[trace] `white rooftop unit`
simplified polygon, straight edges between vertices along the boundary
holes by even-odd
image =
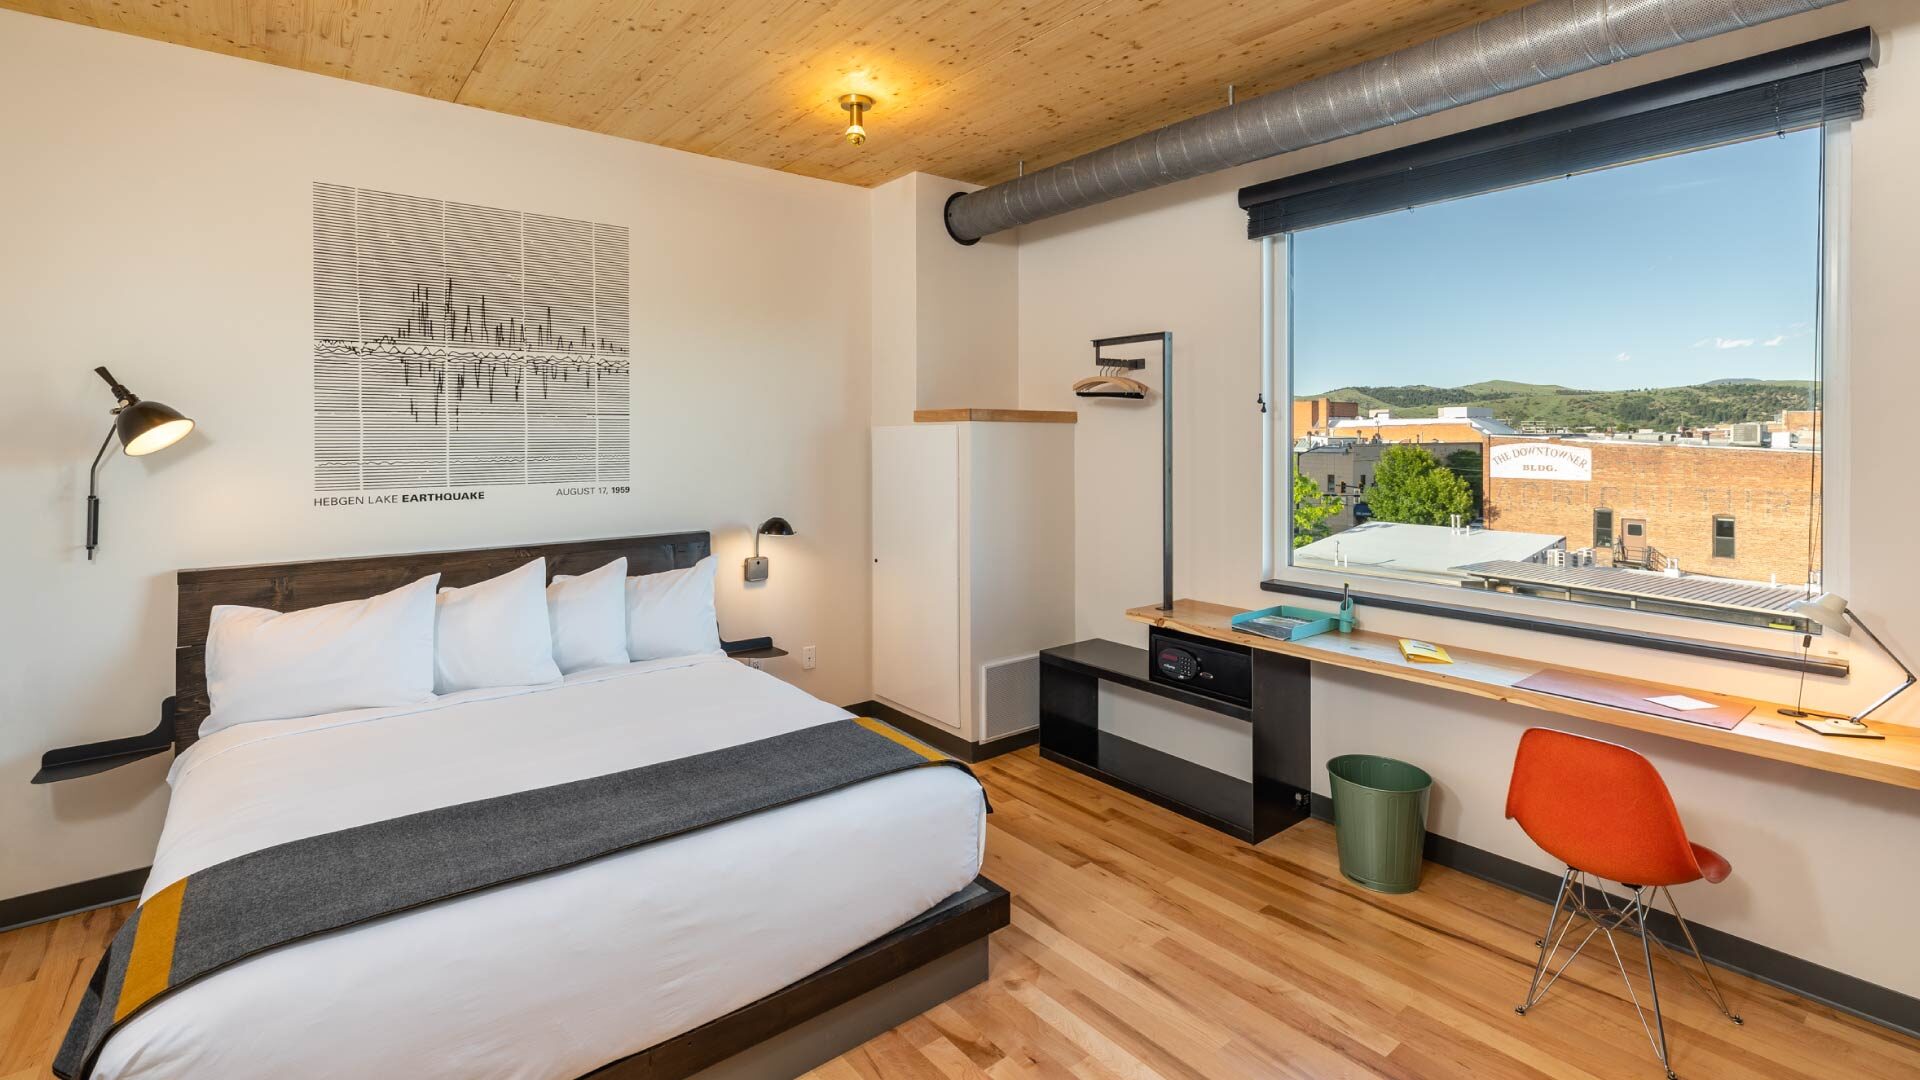
[[[1490,420],[1494,417],[1491,408],[1472,406],[1447,406],[1438,409],[1438,418],[1443,419],[1469,420],[1473,419]]]
[[[1559,535],[1489,530],[1478,527],[1464,528],[1372,521],[1310,543],[1292,552],[1294,566],[1340,572],[1358,570],[1369,574],[1457,584],[1469,576],[1455,568],[1489,561],[1544,562],[1550,551],[1565,548],[1565,538]]]

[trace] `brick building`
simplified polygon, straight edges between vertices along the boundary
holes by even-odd
[[[1515,435],[1515,429],[1493,418],[1490,411],[1481,407],[1451,406],[1440,408],[1435,418],[1395,418],[1388,410],[1376,410],[1367,417],[1336,420],[1329,433],[1333,438],[1386,443],[1464,443],[1481,444],[1494,435]]]
[[[1598,566],[1620,565],[1659,570],[1677,566],[1683,573],[1785,584],[1807,584],[1809,561],[1818,569],[1820,454],[1799,450],[1710,445],[1671,437],[1655,442],[1620,437],[1491,437],[1487,444],[1484,509],[1488,529],[1565,535],[1570,551],[1593,547]]]
[[[1337,401],[1323,397],[1317,398],[1295,399],[1292,406],[1292,435],[1296,440],[1307,437],[1328,435],[1332,425],[1339,420],[1357,418],[1359,414],[1359,405],[1354,402]]]
[[[1765,426],[1770,437],[1784,434],[1790,437],[1792,445],[1801,448],[1818,448],[1822,429],[1822,418],[1820,410],[1785,410],[1779,418]]]

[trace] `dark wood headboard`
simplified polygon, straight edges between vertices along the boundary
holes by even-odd
[[[175,749],[181,751],[197,739],[198,728],[209,712],[205,672],[205,645],[212,607],[225,603],[290,611],[377,595],[438,571],[442,586],[463,587],[502,574],[538,557],[545,557],[549,575],[579,575],[624,555],[629,576],[690,567],[711,552],[710,533],[701,531],[554,543],[179,571],[175,698],[172,715]]]

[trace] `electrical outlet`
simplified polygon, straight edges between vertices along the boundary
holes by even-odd
[[[749,667],[755,670],[765,670],[765,660],[761,658],[749,658],[747,662]]]
[[[806,645],[803,649],[803,669],[811,670],[816,667],[817,661],[816,646],[812,645]]]

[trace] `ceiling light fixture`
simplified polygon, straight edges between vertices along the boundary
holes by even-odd
[[[865,113],[873,107],[874,99],[868,95],[854,93],[841,96],[838,103],[849,115],[849,122],[844,135],[847,142],[856,146],[863,145],[867,138],[863,122]]]

